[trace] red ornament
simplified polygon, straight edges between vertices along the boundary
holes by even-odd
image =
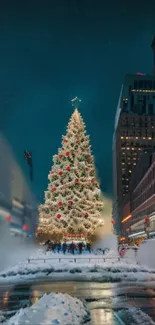
[[[52,191],[56,191],[56,188],[52,188]]]
[[[78,183],[79,181],[79,179],[75,179],[75,183]]]
[[[58,202],[58,206],[61,207],[62,206],[62,202],[60,202],[62,201]]]
[[[63,174],[62,170],[61,172],[60,170],[59,175],[62,176]]]
[[[80,141],[77,141],[77,144],[80,144]]]
[[[61,214],[57,214],[57,219],[60,219],[61,218]]]
[[[86,211],[85,216],[86,217],[88,217],[88,213]]]
[[[63,155],[60,154],[59,157],[61,160],[63,157]]]
[[[68,171],[70,171],[70,166],[67,166],[66,169]]]
[[[111,220],[113,221],[111,221],[114,226],[115,224],[116,223],[114,219]]]
[[[145,223],[149,223],[149,218],[147,216],[145,219]]]
[[[23,228],[24,231],[28,231],[28,227],[29,229],[28,225],[24,224],[23,227]]]
[[[71,199],[70,201],[69,199],[68,204],[72,205],[73,201]]]
[[[63,140],[65,144],[66,143],[69,142],[65,139]]]
[[[54,174],[54,171],[51,171],[50,174]]]
[[[86,168],[86,171],[89,171],[89,168]]]
[[[79,161],[77,165],[80,166],[80,165]]]
[[[95,179],[93,178],[92,177],[91,182],[94,183]]]
[[[66,152],[66,156],[69,156],[70,153],[68,152]]]
[[[7,222],[11,222],[12,221],[12,217],[11,216],[7,216],[6,218]]]

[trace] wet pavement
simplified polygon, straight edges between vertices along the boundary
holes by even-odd
[[[11,286],[11,285],[6,286],[0,285],[0,309],[5,313],[3,314],[13,313],[19,309],[35,302],[45,293],[58,292],[67,293],[82,300],[86,300],[91,313],[91,322],[88,324],[95,325],[116,325],[123,324],[128,325],[128,323],[121,320],[119,316],[119,311],[128,309],[129,308],[139,308],[148,315],[155,321],[155,282],[151,283],[94,283],[72,282],[60,282],[56,283],[44,281],[32,284]]]

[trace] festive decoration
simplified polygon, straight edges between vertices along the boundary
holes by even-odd
[[[47,191],[45,191],[45,203],[39,206],[39,221],[36,235],[39,241],[43,242],[48,240],[59,241],[67,236],[71,238],[81,237],[93,241],[97,238],[99,230],[101,230],[104,224],[101,212],[103,208],[103,204],[99,187],[96,180],[94,161],[91,151],[89,142],[89,138],[86,134],[84,121],[76,108],[69,122],[67,130],[67,142],[63,135],[62,142],[62,147],[58,150],[58,154],[54,155],[53,159],[54,167],[54,173],[52,177],[49,177],[49,185]]]
[[[115,224],[116,223],[114,219],[111,220],[113,221],[111,221],[114,226]]]
[[[24,224],[23,226],[23,230],[26,231],[28,231],[29,228],[28,225]]]
[[[50,174],[54,174],[53,170],[52,172],[51,170]]]
[[[9,224],[12,220],[12,217],[10,215],[6,217],[7,222],[9,222]]]
[[[64,143],[67,143],[67,141],[68,140],[64,139]]]
[[[149,223],[149,218],[147,216],[145,219],[145,223],[149,224],[147,223]]]

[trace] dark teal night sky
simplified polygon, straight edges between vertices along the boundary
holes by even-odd
[[[141,2],[118,0],[105,2],[100,0],[75,0],[9,1],[5,0],[0,3],[0,35],[1,39],[0,48],[0,101],[1,119],[0,126],[12,145],[16,156],[22,167],[28,175],[27,167],[23,158],[24,149],[32,150],[34,163],[34,181],[33,188],[38,196],[42,196],[47,184],[47,175],[52,163],[52,157],[57,151],[61,144],[61,137],[64,132],[72,111],[70,100],[77,95],[82,99],[81,112],[87,127],[87,131],[91,138],[91,143],[103,189],[111,196],[112,190],[112,141],[114,118],[119,96],[121,84],[126,73],[151,72],[153,59],[150,44],[152,37],[155,32],[155,21],[154,17],[155,7],[152,1],[144,1],[142,9],[140,6]]]

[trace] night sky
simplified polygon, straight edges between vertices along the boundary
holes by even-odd
[[[103,189],[108,195],[112,196],[112,142],[114,118],[119,96],[120,88],[126,73],[146,72],[151,73],[153,61],[150,43],[155,31],[155,1],[140,1],[132,0],[128,1],[122,0],[109,1],[93,0],[41,0],[12,1],[2,0],[0,6],[0,109],[1,115],[0,127],[13,147],[17,159],[28,178],[28,169],[23,158],[23,151],[27,149],[32,151],[34,163],[34,178],[33,189],[38,197],[42,196],[47,184],[47,175],[52,163],[52,157],[61,145],[61,137],[65,132],[66,126],[72,112],[70,101],[74,96],[79,96],[82,101],[80,109],[87,128],[87,132],[90,136],[93,152],[95,156],[96,164]]]

